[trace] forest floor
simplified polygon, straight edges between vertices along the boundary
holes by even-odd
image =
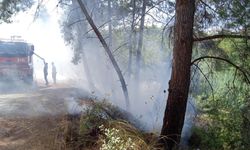
[[[3,83],[1,87],[0,102],[0,150],[22,150],[26,149],[30,150],[59,149],[65,149],[65,145],[63,137],[63,126],[65,125],[66,121],[65,117],[69,112],[78,111],[77,99],[86,96],[86,92],[78,88],[70,87],[66,84],[61,84],[49,86],[48,87],[39,85],[31,87],[30,86],[10,85],[3,85]]]

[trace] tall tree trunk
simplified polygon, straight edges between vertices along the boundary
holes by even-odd
[[[143,43],[143,35],[144,29],[145,15],[147,0],[143,0],[142,13],[140,25],[139,36],[138,47],[136,55],[136,75],[135,77],[138,82],[139,80],[140,75],[141,61],[141,54]]]
[[[135,14],[136,4],[135,0],[132,0],[132,10],[133,8],[132,12],[132,16],[131,31],[129,37],[129,53],[128,68],[128,77],[130,78],[132,70],[132,57],[134,45],[133,46],[134,42],[135,41],[133,41],[135,37],[135,24],[134,26],[135,18]]]
[[[128,92],[125,80],[119,67],[106,42],[98,29],[94,23],[87,10],[85,6],[82,1],[83,0],[77,0],[82,11],[89,23],[92,28],[100,41],[109,57],[114,68],[117,73],[122,86],[123,93],[125,98],[126,108],[128,111],[129,107],[129,99]]]
[[[164,145],[165,149],[169,149],[171,150],[174,146],[180,142],[181,133],[183,128],[187,102],[190,83],[190,68],[192,52],[193,38],[193,24],[195,8],[195,0],[176,0],[176,14],[174,32],[174,38],[173,61],[171,78],[169,82],[169,91],[168,95],[167,104],[165,111],[161,133],[161,136],[166,137],[161,139],[161,141]]]

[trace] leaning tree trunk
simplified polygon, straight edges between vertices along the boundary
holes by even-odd
[[[190,83],[190,68],[192,52],[193,38],[193,24],[195,8],[195,0],[176,0],[176,14],[174,32],[174,38],[173,61],[171,78],[169,82],[169,92],[167,101],[167,105],[165,111],[161,133],[162,138],[160,143],[164,144],[165,149],[173,149],[174,146],[179,143],[184,122],[187,101]]]
[[[98,29],[94,23],[87,10],[85,6],[82,1],[83,0],[77,0],[79,4],[81,9],[90,25],[94,31],[104,48],[110,59],[113,66],[117,73],[122,86],[122,89],[125,97],[126,109],[129,109],[129,99],[127,87],[123,76],[121,71],[112,53],[103,37]]]

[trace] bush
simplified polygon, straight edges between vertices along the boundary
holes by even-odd
[[[104,136],[101,137],[101,140],[102,144],[100,150],[131,150],[135,149],[135,145],[136,145],[133,141],[132,143],[132,139],[129,137],[124,136],[119,129],[113,128],[104,128],[104,126],[100,126],[101,131],[104,132]]]
[[[129,118],[127,113],[119,110],[117,107],[115,107],[104,101],[105,102],[100,102],[94,103],[82,114],[77,124],[74,121],[74,126],[78,124],[78,129],[72,128],[76,131],[73,131],[79,135],[71,134],[72,132],[67,132],[74,136],[67,139],[72,139],[70,144],[70,148],[74,149],[78,149],[105,150],[153,150],[157,142],[158,138],[154,134],[150,133],[145,133],[139,130],[128,122],[128,120],[124,120],[124,118]]]

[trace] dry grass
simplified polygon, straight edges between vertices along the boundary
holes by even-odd
[[[133,150],[157,150],[156,145],[158,140],[158,136],[152,133],[146,133],[139,130],[131,124],[123,119],[129,117],[123,115],[127,115],[126,113],[120,112],[117,108],[110,105],[105,102],[99,103],[93,103],[91,108],[85,112],[82,116],[71,116],[67,119],[71,121],[66,130],[67,136],[67,147],[71,149],[88,150],[98,150],[103,147],[104,141],[108,141],[110,139],[114,139],[116,138],[121,140],[118,145],[118,147],[120,143],[121,147],[127,143],[129,138],[133,144]],[[115,131],[111,129],[114,129],[119,132],[114,133],[114,137],[108,137],[105,133],[105,128],[106,130]],[[117,150],[116,146],[114,149]]]
[[[103,144],[103,140],[107,140],[107,137],[102,129],[99,128],[102,124],[104,128],[109,129],[113,128],[119,130],[119,134],[117,135],[125,141],[130,138],[135,145],[133,150],[156,150],[155,146],[158,139],[157,135],[150,133],[145,133],[139,130],[132,125],[128,122],[123,119],[127,118],[123,112],[119,112],[119,110],[109,104],[103,103],[93,103],[91,102],[90,106],[91,108],[81,115],[64,115],[48,116],[29,118],[18,118],[6,119],[0,118],[0,150],[99,150]]]
[[[51,116],[49,117],[44,117],[28,118],[30,119],[24,118],[2,119],[0,119],[1,128],[0,135],[0,150],[58,150],[65,149],[65,143],[63,137],[62,131],[62,127],[65,121],[64,122],[63,116]]]
[[[118,129],[119,131],[119,137],[125,140],[129,138],[133,140],[132,141],[134,144],[135,145],[133,149],[136,150],[155,150],[159,148],[156,148],[158,137],[156,134],[150,133],[146,133],[142,131],[139,130],[132,125],[130,123],[123,120],[110,120],[105,126],[105,128],[110,129]]]

